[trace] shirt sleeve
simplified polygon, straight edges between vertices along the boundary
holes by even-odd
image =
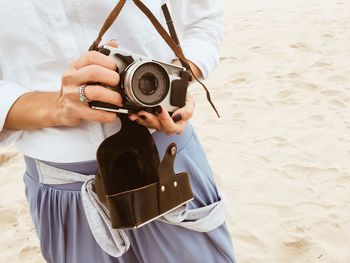
[[[219,51],[224,35],[224,27],[223,23],[224,13],[224,7],[223,0],[214,1],[212,0],[170,0],[172,13],[177,30],[182,33],[181,36],[181,45],[186,58],[193,62],[201,71],[205,80],[214,69],[217,66],[219,58]]]
[[[13,142],[20,136],[21,132],[19,131],[9,131],[4,129],[5,120],[10,109],[17,99],[25,93],[29,92],[31,90],[26,89],[20,85],[15,82],[3,80],[1,69],[0,66],[0,146],[4,146],[8,145]]]

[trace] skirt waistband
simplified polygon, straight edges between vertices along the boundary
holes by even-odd
[[[69,163],[65,164],[59,163],[55,163],[40,161],[24,155],[24,159],[26,166],[26,175],[38,183],[42,184],[48,187],[60,190],[76,191],[80,191],[83,184],[83,182],[73,182],[61,184],[46,184],[41,182],[40,177],[40,172],[38,169],[38,164],[39,162],[45,165],[51,166],[63,170],[78,173],[83,176],[87,177],[96,173],[98,165],[97,161],[93,161],[77,163]]]
[[[57,163],[38,160],[32,158],[24,155],[24,159],[26,166],[26,173],[35,181],[39,182],[39,174],[37,166],[37,162],[40,162],[56,168],[84,175],[91,175],[95,174],[98,168],[98,164],[96,160],[88,161],[84,162],[68,163]],[[166,149],[169,144],[173,142],[177,144],[177,152],[178,152],[185,148],[187,144],[190,140],[193,133],[193,129],[192,124],[188,123],[183,133],[179,135],[168,136],[162,132],[155,132],[151,135],[155,141],[158,152],[161,160],[163,157]],[[58,189],[79,191],[83,183],[81,182],[75,182],[77,183],[72,183],[56,185],[47,185],[47,186]]]

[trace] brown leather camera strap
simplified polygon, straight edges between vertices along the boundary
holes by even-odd
[[[179,45],[173,39],[163,27],[157,19],[149,9],[139,0],[133,0],[136,6],[142,11],[152,24],[164,40],[172,50],[179,59],[185,66],[186,69],[190,71],[192,75],[201,85],[205,89],[207,98],[209,102],[215,111],[219,118],[220,116],[217,110],[210,97],[210,94],[206,86],[200,81],[198,79],[194,74],[191,68],[190,69],[190,64]],[[118,3],[109,15],[103,25],[96,39],[90,47],[89,50],[97,50],[103,36],[117,18],[126,2],[126,0],[120,0]],[[164,15],[170,16],[169,11]]]
[[[189,61],[185,57],[182,51],[175,42],[169,35],[156,18],[150,10],[139,0],[132,0],[135,4],[146,16],[150,21],[160,35],[169,46],[179,59],[185,63],[189,69]],[[90,50],[97,50],[98,46],[101,41],[103,36],[117,18],[126,2],[126,0],[120,0],[116,6],[112,11],[106,20],[99,33],[97,38],[89,49]]]
[[[114,22],[121,11],[126,2],[126,0],[120,0],[118,3],[109,15],[105,21],[96,39],[90,47],[89,50],[97,50],[99,45],[101,41],[103,36],[110,27]]]

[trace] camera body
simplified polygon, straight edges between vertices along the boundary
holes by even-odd
[[[177,109],[185,105],[187,90],[191,80],[191,76],[184,67],[166,63],[140,55],[124,50],[107,46],[101,46],[98,51],[112,58],[115,62],[117,66],[117,71],[120,75],[120,84],[116,87],[105,87],[120,93],[123,99],[123,105],[120,107],[112,104],[96,101],[89,102],[91,108],[121,113],[136,113],[142,110],[155,113],[155,106],[160,105],[171,114]]]

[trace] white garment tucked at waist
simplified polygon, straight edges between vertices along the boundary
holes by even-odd
[[[113,229],[107,208],[101,203],[93,189],[92,183],[94,179],[94,175],[88,176],[64,170],[36,161],[39,178],[39,183],[54,185],[64,184],[78,182],[84,182],[81,190],[83,203],[85,212],[90,228],[95,239],[100,246],[105,252],[114,257],[119,257],[125,253],[130,247],[130,242],[124,230]],[[156,220],[170,224],[180,226],[198,232],[209,232],[221,226],[225,220],[225,208],[223,198],[217,202],[207,206],[195,209],[188,209],[187,205],[174,209]]]
[[[16,141],[19,149],[24,154],[33,158],[56,163],[78,162],[94,160],[97,147],[106,137],[119,130],[120,121],[110,124],[102,125],[98,123],[84,123],[76,127],[66,127],[48,128],[31,131],[13,132],[3,130],[4,123],[8,112],[15,101],[23,94],[32,91],[59,91],[61,84],[61,77],[71,62],[85,52],[96,37],[99,30],[107,16],[117,2],[109,0],[62,1],[31,0],[21,1],[3,0],[0,10],[0,146]],[[223,1],[201,0],[142,0],[166,28],[161,6],[165,1],[170,3],[175,24],[181,38],[181,43],[186,57],[199,67],[206,78],[216,65],[218,60],[219,47],[223,37]],[[103,42],[113,39],[117,40],[121,48],[166,62],[170,62],[174,57],[170,49],[159,35],[145,16],[138,10],[132,1],[127,1],[125,6],[117,20],[106,34]]]

